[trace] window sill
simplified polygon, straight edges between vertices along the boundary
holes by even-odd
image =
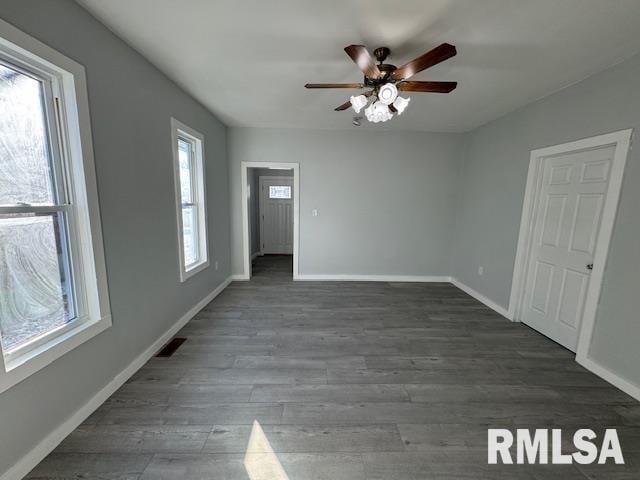
[[[64,355],[107,329],[113,324],[110,315],[97,320],[84,322],[34,349],[6,363],[0,354],[0,390],[0,394],[42,369]]]
[[[200,272],[209,267],[210,264],[209,261],[205,261],[190,268],[189,270],[180,272],[180,278],[181,282],[184,282],[193,276]]]

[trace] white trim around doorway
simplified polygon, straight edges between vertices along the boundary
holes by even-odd
[[[521,321],[522,307],[527,274],[527,266],[533,250],[532,236],[536,218],[535,211],[542,185],[543,163],[546,158],[571,152],[599,148],[610,145],[615,147],[608,188],[603,209],[601,223],[594,254],[594,265],[586,297],[582,322],[579,333],[576,354],[576,361],[624,391],[640,399],[640,388],[632,389],[626,381],[596,363],[588,354],[594,327],[607,260],[613,230],[622,186],[622,182],[633,130],[628,129],[531,151],[531,155],[523,207],[509,306],[508,317],[516,322]]]
[[[248,207],[248,190],[247,186],[248,172],[248,168],[261,168],[285,170],[293,170],[293,199],[294,203],[293,222],[293,280],[300,280],[299,267],[299,187],[300,183],[299,178],[299,163],[267,162],[241,162],[241,177],[242,199],[241,205],[242,217],[243,244],[242,248],[244,269],[242,275],[234,275],[234,280],[250,280],[251,276],[251,262],[249,228]]]

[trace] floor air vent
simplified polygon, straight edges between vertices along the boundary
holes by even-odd
[[[171,357],[175,352],[187,339],[185,338],[178,338],[176,337],[167,343],[156,355],[156,357]]]

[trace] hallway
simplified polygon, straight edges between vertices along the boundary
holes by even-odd
[[[69,478],[199,480],[325,480],[551,479],[633,479],[640,460],[639,403],[576,364],[568,351],[525,326],[507,321],[450,284],[335,282],[292,282],[289,256],[258,257],[251,282],[234,282],[177,335],[188,339],[171,358],[153,358],[30,474],[32,479]],[[603,427],[617,427],[627,465],[487,466],[487,428],[533,428],[550,425],[565,429],[567,446],[577,428],[595,428],[600,440]]]

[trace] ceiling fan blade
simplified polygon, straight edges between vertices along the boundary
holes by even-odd
[[[382,74],[375,62],[374,58],[365,46],[361,45],[350,45],[344,48],[344,50],[357,65],[360,70],[364,73],[367,78],[374,79],[380,78]]]
[[[325,89],[336,88],[357,89],[361,89],[365,86],[361,83],[309,83],[305,84],[305,88],[312,89]]]
[[[457,82],[422,81],[404,81],[397,84],[398,91],[415,92],[449,93],[457,87]]]
[[[444,43],[439,46],[397,69],[392,73],[391,77],[396,80],[401,80],[406,79],[426,69],[444,61],[456,55],[457,53],[456,47],[447,43]]]
[[[348,101],[339,106],[334,109],[336,111],[342,111],[347,110],[350,106],[351,108],[351,103],[352,102]]]

